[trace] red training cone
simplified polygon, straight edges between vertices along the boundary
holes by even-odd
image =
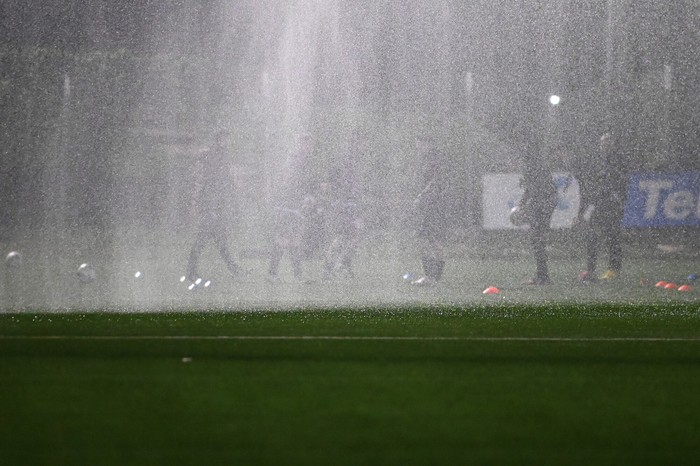
[[[658,281],[655,286],[659,288],[664,288],[669,283],[665,281]]]
[[[677,289],[678,287],[675,283],[669,282],[663,287],[666,289]]]
[[[681,292],[690,292],[692,291],[692,287],[689,285],[683,285],[679,287],[678,288],[677,290]]]
[[[482,293],[487,295],[498,294],[500,293],[500,289],[494,286],[493,286],[486,288]]]

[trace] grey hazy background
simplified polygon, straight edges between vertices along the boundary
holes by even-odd
[[[318,141],[314,168],[322,176],[351,149],[361,151],[361,177],[369,230],[375,232],[401,231],[417,180],[413,137],[420,132],[432,131],[446,144],[452,168],[455,229],[479,229],[479,177],[486,171],[519,171],[526,153],[537,153],[551,170],[566,170],[575,156],[593,151],[602,129],[614,128],[639,169],[671,171],[700,168],[700,66],[700,7],[696,0],[680,0],[667,3],[644,0],[454,0],[144,1],[40,1],[6,0],[0,4],[0,239],[4,255],[12,249],[24,249],[25,263],[42,272],[33,281],[37,303],[70,308],[83,291],[62,285],[82,261],[95,262],[99,275],[129,275],[144,262],[163,262],[163,250],[173,250],[158,272],[176,274],[183,270],[192,220],[189,214],[192,158],[217,128],[228,128],[233,132],[240,187],[231,207],[240,214],[234,237],[253,256],[267,246],[261,238],[275,175],[300,134],[312,133]],[[109,303],[134,290],[120,290],[111,283],[98,293]],[[546,102],[551,93],[563,97],[556,110]],[[361,147],[350,147],[359,135]],[[156,304],[160,293],[150,290]]]

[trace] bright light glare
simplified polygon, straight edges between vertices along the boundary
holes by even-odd
[[[558,105],[559,104],[561,100],[559,96],[557,95],[551,95],[549,99],[550,104],[554,106]]]

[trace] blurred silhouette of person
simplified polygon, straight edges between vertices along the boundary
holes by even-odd
[[[419,223],[417,234],[421,242],[421,249],[420,253],[423,275],[411,283],[417,286],[432,286],[438,283],[443,276],[445,264],[444,253],[444,244],[448,235],[448,219],[449,201],[447,192],[448,176],[447,158],[444,151],[438,147],[434,138],[430,135],[421,135],[416,140],[416,147],[423,170],[422,188],[413,203],[416,209]]]
[[[364,226],[359,204],[360,190],[358,167],[361,142],[358,136],[354,136],[346,157],[342,158],[338,166],[332,172],[329,180],[326,184],[327,200],[326,206],[327,216],[326,227],[330,242],[325,254],[323,268],[323,280],[329,280],[335,277],[337,273],[342,272],[349,278],[354,278],[353,262]]]
[[[278,182],[274,203],[274,214],[273,237],[270,254],[268,270],[268,282],[279,282],[279,269],[282,258],[287,253],[291,263],[293,275],[296,280],[302,280],[302,262],[305,254],[304,241],[308,224],[316,208],[316,200],[314,196],[315,186],[310,164],[315,146],[315,140],[309,135],[303,135],[300,139],[298,149],[290,153],[283,169],[281,178]]]
[[[545,169],[539,161],[529,160],[525,167],[523,178],[521,182],[524,192],[517,208],[523,212],[530,229],[530,239],[535,262],[535,276],[526,283],[533,285],[546,285],[551,283],[548,266],[548,257],[546,249],[552,216],[557,202],[557,191],[556,186],[549,171]]]
[[[624,211],[628,181],[628,162],[617,146],[613,133],[606,130],[599,139],[599,145],[595,158],[595,163],[590,164],[591,171],[588,175],[590,187],[590,203],[593,209],[586,233],[586,270],[579,275],[579,280],[583,282],[594,282],[598,279],[595,275],[599,248],[603,244],[607,245],[608,255],[608,268],[600,278],[604,280],[612,279],[619,275],[622,267],[621,222]]]
[[[187,267],[187,278],[193,282],[201,278],[197,269],[200,257],[204,249],[209,242],[213,242],[225,264],[235,278],[245,274],[245,270],[241,268],[233,257],[228,246],[230,205],[232,197],[232,183],[233,161],[229,152],[230,140],[230,135],[225,129],[214,134],[213,145],[199,153],[194,171],[195,178],[195,189],[192,206],[197,225],[197,230],[194,241],[191,247]]]
[[[576,155],[573,160],[568,181],[570,183],[572,176],[578,182],[579,198],[579,207],[573,222],[574,226],[582,225],[590,219],[590,213],[593,204],[592,189],[595,180],[591,179],[594,174],[593,164],[595,158],[586,153]],[[571,186],[567,183],[566,190]]]

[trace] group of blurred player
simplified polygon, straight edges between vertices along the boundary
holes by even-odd
[[[601,135],[598,149],[578,160],[572,170],[580,186],[580,202],[575,226],[584,228],[586,256],[585,270],[578,275],[577,280],[581,283],[593,283],[598,281],[596,274],[599,248],[604,244],[608,249],[608,268],[599,279],[610,280],[618,276],[622,267],[621,224],[625,202],[628,162],[623,151],[616,145],[613,133],[607,130]],[[423,241],[421,256],[423,275],[411,283],[421,286],[436,284],[442,277],[445,265],[443,249],[448,232],[447,165],[445,154],[430,136],[422,136],[417,139],[416,147],[424,172],[423,188],[415,200],[420,223],[418,235]],[[524,192],[516,210],[521,216],[521,223],[529,225],[531,244],[535,265],[535,275],[526,284],[539,286],[551,284],[546,248],[552,215],[558,203],[558,193],[550,171],[546,169],[540,158],[536,156],[525,160],[522,182]]]
[[[608,254],[608,269],[601,275],[600,280],[611,280],[619,275],[622,267],[621,224],[624,211],[629,162],[625,153],[617,146],[612,131],[606,131],[600,136],[598,149],[581,157],[572,168],[572,174],[578,181],[580,189],[580,202],[575,225],[584,229],[586,259],[585,270],[576,277],[577,281],[585,284],[597,282],[596,272],[599,248],[606,246]],[[444,153],[430,136],[417,138],[416,148],[424,171],[423,188],[415,200],[420,223],[418,235],[423,241],[421,256],[423,275],[411,283],[415,285],[428,286],[436,284],[442,277],[445,265],[443,250],[448,231],[448,192],[446,188],[448,165]],[[547,285],[551,283],[546,249],[552,216],[558,203],[558,193],[550,171],[546,169],[539,156],[525,160],[522,182],[524,192],[516,210],[521,216],[520,223],[529,225],[531,245],[535,264],[535,275],[526,284],[538,286]]]
[[[303,280],[302,264],[320,249],[324,248],[322,279],[331,281],[339,272],[353,278],[353,260],[364,224],[358,205],[359,201],[358,161],[357,148],[353,146],[325,179],[318,181],[309,165],[316,143],[310,135],[303,135],[298,151],[290,153],[278,183],[274,200],[273,236],[267,273],[267,280],[274,283],[280,281],[279,274],[280,263],[286,254],[289,258],[294,279],[298,281]]]
[[[316,143],[310,135],[302,135],[296,150],[290,152],[274,184],[271,214],[272,218],[270,234],[269,259],[266,280],[271,283],[280,282],[280,269],[283,259],[288,258],[295,281],[304,281],[303,263],[323,249],[323,280],[331,280],[338,274],[354,277],[353,260],[364,225],[358,206],[359,189],[356,152],[352,150],[339,162],[326,179],[319,180],[311,166]],[[212,146],[200,153],[195,171],[198,180],[193,200],[193,211],[197,220],[197,232],[190,250],[186,276],[191,283],[200,279],[198,268],[201,253],[210,241],[215,245],[228,269],[234,277],[239,278],[251,273],[235,260],[228,247],[228,240],[232,219],[227,218],[234,167],[233,161],[228,152],[230,135],[223,130],[215,135]]]
[[[290,152],[276,182],[272,204],[272,222],[267,281],[273,283],[280,282],[280,266],[285,256],[289,260],[294,280],[304,280],[303,263],[321,250],[323,259],[322,280],[332,280],[337,274],[354,277],[353,261],[364,227],[359,201],[360,194],[358,141],[352,141],[345,157],[340,158],[325,179],[319,180],[311,165],[316,143],[312,136],[304,135],[300,139],[297,149]],[[596,269],[599,245],[604,242],[608,246],[609,268],[601,278],[610,279],[618,275],[622,265],[622,251],[620,243],[620,223],[624,207],[626,184],[626,165],[615,145],[612,132],[601,135],[599,150],[573,170],[580,187],[581,200],[578,223],[586,228],[586,268],[577,279],[584,283],[597,282]],[[198,161],[196,191],[193,205],[199,225],[190,250],[186,276],[193,282],[199,277],[197,268],[201,253],[209,242],[213,242],[230,272],[236,277],[242,277],[250,272],[238,263],[228,248],[229,229],[232,222],[227,216],[234,165],[228,151],[230,135],[223,130],[216,134],[212,146],[199,154]],[[422,185],[413,202],[418,226],[417,235],[421,241],[420,258],[423,273],[410,282],[417,286],[433,286],[442,279],[445,267],[444,247],[450,230],[448,217],[449,201],[448,179],[449,167],[445,152],[431,135],[419,135],[414,144],[420,161]],[[522,184],[525,191],[517,209],[530,228],[531,244],[535,261],[535,276],[528,284],[545,285],[551,283],[546,248],[551,218],[557,204],[557,191],[550,173],[534,160],[526,164]]]
[[[579,182],[580,196],[579,210],[575,222],[575,227],[583,227],[586,262],[584,271],[578,275],[577,281],[581,283],[593,283],[599,280],[611,280],[619,276],[622,267],[621,225],[626,199],[629,161],[625,158],[627,154],[618,147],[612,131],[606,131],[600,136],[598,149],[576,160],[571,173]],[[524,222],[530,225],[531,241],[535,262],[535,277],[528,283],[534,285],[548,285],[551,281],[549,273],[546,246],[551,219],[557,204],[557,190],[550,174],[538,163],[526,164],[523,180],[524,194],[515,212],[525,217]],[[608,268],[599,278],[596,274],[598,255],[601,246],[606,246],[608,255]]]

